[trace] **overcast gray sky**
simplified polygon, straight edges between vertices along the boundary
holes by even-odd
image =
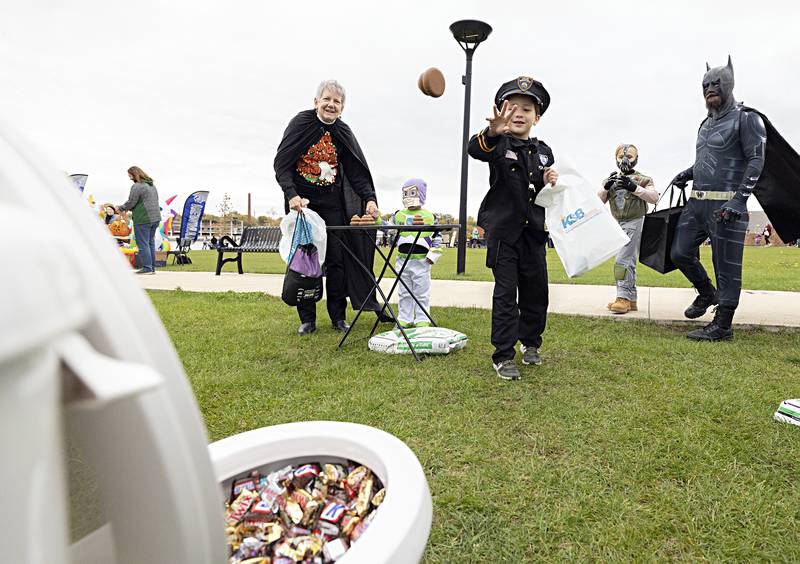
[[[230,193],[235,209],[246,211],[246,194],[251,191],[257,215],[282,210],[282,195],[274,179],[272,161],[286,123],[296,112],[310,107],[319,80],[336,77],[348,90],[343,119],[351,125],[363,148],[376,181],[381,209],[389,212],[400,206],[399,186],[410,176],[428,180],[428,209],[457,213],[460,176],[460,147],[464,94],[464,55],[448,31],[449,24],[460,19],[483,19],[495,30],[475,54],[471,114],[473,133],[482,127],[498,85],[523,73],[541,80],[552,94],[552,106],[533,132],[552,146],[557,160],[566,156],[587,178],[598,182],[614,169],[613,149],[621,141],[638,144],[641,170],[654,177],[659,188],[693,162],[696,130],[705,113],[700,87],[706,61],[716,67],[733,55],[737,98],[765,113],[795,148],[800,148],[800,37],[795,28],[800,9],[796,3],[767,1],[545,2],[409,1],[275,2],[244,0],[228,2],[139,0],[135,1],[37,1],[0,3],[0,58],[5,78],[0,93],[0,115],[30,137],[64,172],[89,174],[87,189],[99,201],[123,202],[130,186],[125,169],[136,163],[153,176],[162,198],[210,189],[210,211],[215,211],[224,191]],[[447,81],[446,93],[438,100],[421,95],[416,85],[419,74],[431,65],[442,69]],[[487,166],[471,161],[468,211],[474,215],[487,186]]]

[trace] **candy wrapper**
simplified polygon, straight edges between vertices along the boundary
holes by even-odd
[[[229,547],[229,564],[291,564],[301,562],[327,564],[338,561],[368,528],[385,495],[385,489],[379,478],[363,465],[353,464],[321,464],[309,463],[285,467],[267,474],[252,472],[232,480],[225,516],[227,542]]]
[[[226,513],[225,521],[228,526],[236,524],[240,522],[253,502],[258,496],[252,491],[244,489],[228,507]]]

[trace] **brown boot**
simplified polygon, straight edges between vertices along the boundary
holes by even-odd
[[[638,301],[630,301],[630,307],[629,311],[638,311],[637,302]]]
[[[612,313],[617,314],[623,314],[628,313],[631,309],[631,303],[628,299],[622,298],[617,298],[613,303],[608,306],[608,308]]]

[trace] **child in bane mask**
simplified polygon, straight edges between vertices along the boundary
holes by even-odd
[[[636,267],[638,261],[641,238],[648,203],[656,204],[659,195],[651,178],[634,169],[638,161],[638,150],[633,144],[620,144],[615,151],[616,162],[619,172],[612,173],[603,183],[603,187],[598,194],[601,200],[609,203],[612,214],[630,240],[618,253],[614,265],[614,274],[617,289],[616,300],[607,306],[612,313],[623,314],[637,310]]]

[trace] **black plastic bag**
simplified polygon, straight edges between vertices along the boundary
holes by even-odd
[[[675,186],[669,185],[669,199],[670,207],[660,210],[651,212],[645,215],[640,248],[640,255],[639,262],[663,274],[669,273],[677,268],[670,257],[673,238],[682,212],[686,203],[686,196],[684,190],[680,190],[675,207],[672,205]],[[660,197],[659,202],[667,192]]]

